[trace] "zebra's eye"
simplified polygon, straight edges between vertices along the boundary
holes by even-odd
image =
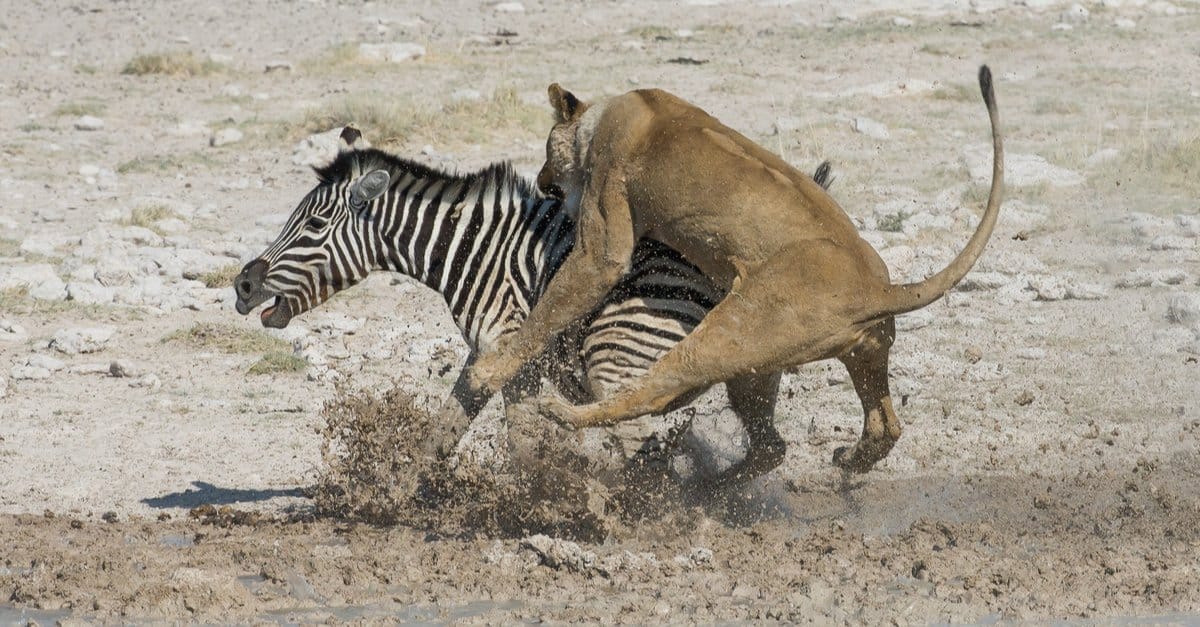
[[[307,223],[307,227],[313,230],[319,230],[323,229],[326,225],[326,220],[316,216],[314,216],[309,219]]]

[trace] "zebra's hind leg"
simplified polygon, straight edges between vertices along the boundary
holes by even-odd
[[[744,458],[715,477],[711,483],[714,490],[722,490],[744,484],[774,469],[782,463],[786,450],[786,444],[774,426],[775,410],[781,373],[764,375],[745,375],[726,382],[726,390],[732,409],[741,421],[749,438],[749,446]]]

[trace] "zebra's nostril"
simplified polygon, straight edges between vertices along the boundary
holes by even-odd
[[[238,283],[238,292],[243,295],[249,295],[252,290],[252,283],[248,280],[243,280]]]

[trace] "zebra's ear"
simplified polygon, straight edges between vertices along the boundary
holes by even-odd
[[[344,152],[368,148],[370,144],[358,129],[347,124],[339,135],[338,152]]]
[[[352,206],[361,210],[365,208],[366,204],[382,195],[388,187],[390,180],[390,176],[386,170],[374,170],[359,178],[350,188]]]

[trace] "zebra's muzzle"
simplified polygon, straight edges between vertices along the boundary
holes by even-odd
[[[234,280],[234,286],[237,297],[235,307],[239,314],[247,315],[258,306],[274,297],[274,302],[260,313],[260,321],[264,327],[279,328],[286,327],[293,315],[292,308],[286,299],[279,295],[267,290],[264,285],[268,264],[259,258],[247,264]]]

